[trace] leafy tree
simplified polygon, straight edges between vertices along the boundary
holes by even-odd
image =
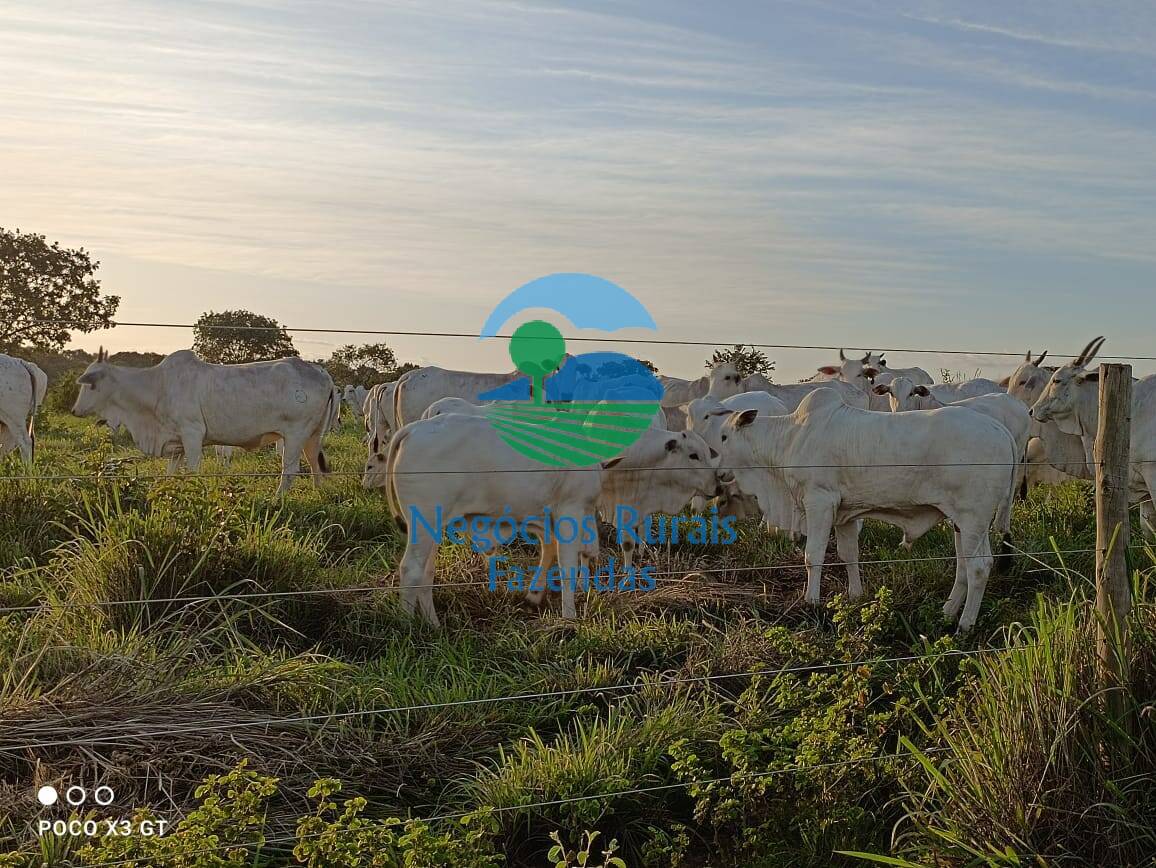
[[[422,366],[415,363],[407,362],[399,366],[390,376],[385,379],[385,383],[396,380],[406,373],[412,370],[417,370]]]
[[[219,312],[208,311],[195,322],[193,350],[203,359],[210,362],[229,364],[269,360],[299,355],[286,328],[272,318],[246,310],[232,310]]]
[[[396,379],[397,360],[394,351],[384,343],[357,345],[348,344],[334,351],[329,359],[320,362],[327,371],[338,385],[353,384],[369,386]]]
[[[642,359],[637,360],[646,368],[653,373],[658,373],[658,369],[656,365],[649,360]]]
[[[63,248],[56,242],[49,243],[43,235],[0,228],[0,351],[12,350],[25,343],[40,349],[60,349],[68,342],[71,331],[88,332],[111,327],[120,299],[116,296],[102,296],[100,283],[95,274],[99,266],[83,248],[71,249]]]
[[[715,350],[711,357],[706,364],[708,368],[720,363],[729,363],[733,365],[741,376],[745,377],[755,373],[767,375],[774,371],[776,363],[768,358],[764,353],[753,347],[749,348],[742,344],[737,344],[730,348]]]

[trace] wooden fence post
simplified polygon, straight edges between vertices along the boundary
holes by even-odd
[[[1130,609],[1130,576],[1127,559],[1130,542],[1129,496],[1132,371],[1130,364],[1101,364],[1099,370],[1099,418],[1094,447],[1096,523],[1096,603],[1098,615],[1097,649],[1101,668],[1102,687],[1106,690],[1108,711],[1125,727],[1126,696],[1123,691],[1130,679],[1130,663],[1128,655],[1128,617]]]

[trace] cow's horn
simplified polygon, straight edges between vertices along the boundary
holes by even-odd
[[[870,351],[861,359],[861,364],[867,364],[872,354]]]
[[[839,352],[839,355],[840,361],[846,361],[844,350],[841,348]]]
[[[1083,367],[1087,365],[1098,351],[1104,340],[1103,335],[1092,340],[1076,358],[1073,362],[1074,367]]]
[[[1046,350],[1033,362],[1034,366],[1039,367],[1048,355],[1048,351]]]

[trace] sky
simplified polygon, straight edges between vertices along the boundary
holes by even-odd
[[[118,320],[190,323],[203,311],[242,307],[268,314],[291,327],[477,333],[496,302],[523,283],[553,272],[587,272],[617,282],[649,308],[659,331],[621,331],[623,337],[695,341],[967,350],[967,355],[889,353],[891,364],[997,375],[1015,363],[993,352],[1076,352],[1095,335],[1108,335],[1104,353],[1156,356],[1156,4],[1143,0],[1106,4],[1065,0],[832,0],[701,2],[697,0],[618,0],[614,2],[233,0],[5,0],[0,18],[0,224],[86,247],[100,262],[104,289],[122,297]],[[505,341],[297,333],[301,354],[320,358],[342,343],[386,340],[405,360],[476,370],[509,370]],[[191,345],[189,330],[126,327],[76,337],[74,346],[167,351]],[[697,377],[709,346],[632,346],[667,373]],[[830,351],[771,349],[781,381],[798,379],[833,358]]]

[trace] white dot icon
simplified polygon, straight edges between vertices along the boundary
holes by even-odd
[[[45,806],[52,806],[57,802],[59,797],[56,789],[49,784],[40,788],[37,792],[37,798],[40,803]]]

